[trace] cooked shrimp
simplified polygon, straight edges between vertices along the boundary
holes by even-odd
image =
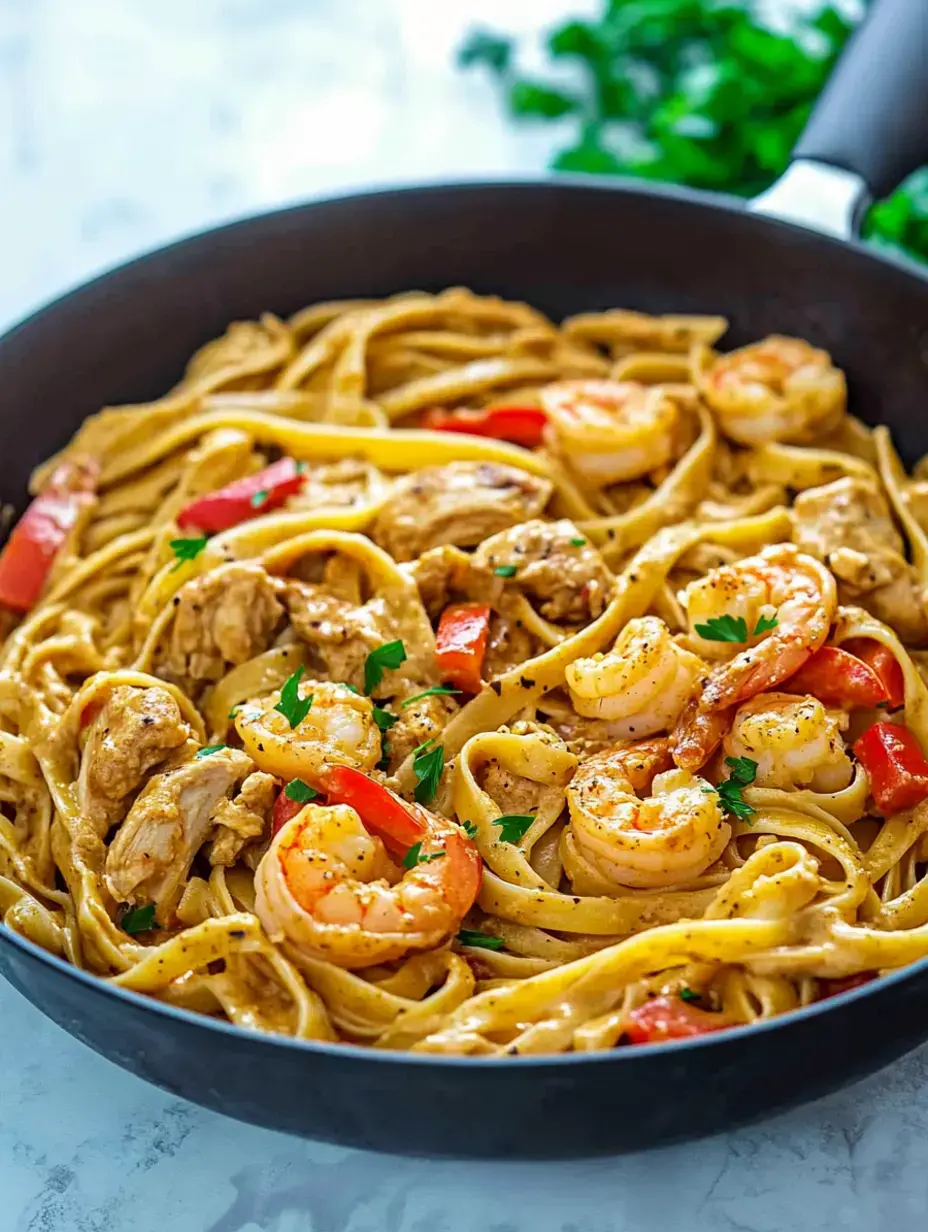
[[[758,555],[716,569],[693,582],[678,596],[689,617],[689,641],[699,653],[712,658],[735,656],[712,670],[699,705],[704,712],[723,709],[773,687],[795,672],[826,639],[837,608],[836,587],[833,576],[819,561],[798,551],[794,545],[781,544],[766,548]],[[747,649],[737,651],[738,642],[715,640],[701,636],[696,628],[726,617],[728,622],[743,622]],[[764,626],[757,632],[762,617]]]
[[[806,341],[774,335],[762,341],[718,357],[697,378],[700,391],[717,418],[721,429],[731,440],[743,445],[759,445],[772,442],[807,442],[836,427],[846,410],[846,384],[843,372],[834,367],[827,352],[812,347]]]
[[[541,391],[540,398],[549,420],[548,443],[567,460],[579,475],[598,486],[639,478],[667,464],[675,454],[680,418],[678,406],[660,386],[646,386],[633,382],[618,382],[603,380],[574,381],[553,383]]]
[[[612,650],[577,660],[566,668],[566,678],[574,708],[581,716],[611,720],[613,733],[620,738],[640,738],[664,731],[673,726],[706,670],[706,664],[674,641],[665,623],[654,616],[631,619],[620,634]]]
[[[381,757],[380,734],[373,717],[373,705],[368,698],[358,695],[340,683],[303,681],[298,688],[302,701],[312,696],[312,703],[304,718],[293,729],[284,714],[275,709],[280,697],[276,694],[256,705],[245,704],[236,716],[235,725],[246,751],[261,770],[285,779],[301,777],[310,782],[317,778],[327,764],[350,765],[366,772],[372,770]]]
[[[760,787],[788,790],[807,788],[821,792],[839,791],[849,784],[853,775],[853,767],[840,733],[847,724],[847,716],[842,712],[828,711],[817,698],[779,693],[763,693],[740,706],[734,717],[732,727],[723,744],[725,755],[731,757],[748,757],[757,763],[755,784]]]
[[[380,837],[371,834],[355,810],[347,805],[322,806],[310,803],[280,831],[257,869],[255,911],[272,941],[288,940],[297,952],[352,970],[399,959],[411,951],[434,949],[456,933],[480,888],[481,866],[476,849],[453,824],[417,806],[409,806],[424,828],[418,862],[406,871],[391,859]]]
[[[730,827],[724,819],[717,794],[708,781],[678,769],[658,774],[653,781],[651,796],[642,800],[635,794],[628,776],[628,749],[622,748],[601,754],[582,763],[567,789],[571,831],[579,852],[606,877],[620,885],[635,887],[663,887],[690,880],[705,871],[719,856],[730,838]]]

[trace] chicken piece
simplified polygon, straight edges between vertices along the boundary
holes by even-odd
[[[485,462],[455,462],[446,466],[427,468],[409,475],[399,481],[393,495],[383,505],[371,531],[373,539],[399,562],[412,560],[428,550],[446,543],[468,548],[475,546],[488,536],[540,515],[552,494],[551,482],[508,465]]]
[[[485,679],[491,680],[520,665],[542,652],[544,648],[524,627],[520,621],[513,620],[493,612],[491,614],[487,649],[482,673]]]
[[[89,819],[100,837],[125,813],[128,797],[138,789],[147,773],[192,738],[192,731],[183,718],[178,704],[168,690],[156,687],[118,686],[111,691],[88,727],[83,745],[78,783],[78,802],[83,815]]]
[[[580,623],[600,616],[614,590],[614,579],[598,552],[568,519],[555,522],[533,520],[494,535],[481,544],[472,557],[470,591],[473,596],[497,605],[506,586],[514,586],[539,603],[540,614],[553,622]],[[509,578],[498,576],[499,568],[516,571]]]
[[[230,665],[239,665],[267,650],[284,611],[275,594],[280,584],[255,563],[231,562],[186,583],[175,598],[175,613],[168,644],[156,668],[159,674],[183,686],[190,682],[219,680]]]
[[[928,620],[924,596],[912,566],[905,560],[903,541],[895,526],[886,499],[874,481],[856,477],[849,477],[799,493],[793,505],[794,541],[802,551],[815,556],[828,566],[838,581],[840,602],[861,604],[896,631],[905,643],[918,645],[928,641]]]
[[[328,508],[346,508],[366,503],[384,481],[380,471],[369,463],[359,458],[347,458],[338,462],[312,468],[306,475],[302,489],[286,503],[288,511]]]
[[[389,772],[393,773],[414,750],[430,739],[438,739],[447,724],[460,707],[453,697],[446,695],[431,695],[414,702],[407,707],[400,706],[395,708],[398,714],[398,721],[383,736],[384,751],[389,760]]]
[[[424,553],[412,562],[404,566],[404,570],[417,585],[422,602],[431,619],[436,622],[444,608],[452,601],[452,592],[466,593],[470,559],[466,553],[451,545],[442,545]]]
[[[169,924],[196,855],[218,823],[227,825],[221,805],[227,805],[235,788],[255,769],[251,759],[240,750],[225,748],[207,756],[195,758],[175,768],[153,776],[137,798],[108,849],[105,865],[105,883],[116,902],[154,903],[156,921],[163,926]]]
[[[268,830],[268,825],[278,791],[278,782],[272,775],[259,771],[248,775],[237,794],[230,800],[221,800],[211,817],[217,828],[211,847],[209,859],[212,865],[230,866],[235,863],[245,846],[252,840],[262,837]]]

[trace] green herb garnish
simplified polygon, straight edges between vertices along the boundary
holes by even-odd
[[[397,669],[406,661],[407,657],[402,640],[396,640],[378,647],[367,656],[364,668],[364,691],[369,694],[380,685],[385,669]]]
[[[396,724],[398,717],[383,709],[377,706],[373,706],[373,718],[375,723],[382,732],[386,732]]]
[[[222,743],[202,747],[195,753],[196,758],[204,758],[227,748],[228,746]]]
[[[208,536],[204,535],[199,537],[176,538],[170,541],[170,547],[176,559],[173,569],[178,569],[184,562],[194,560],[206,547],[208,540]]]
[[[701,1000],[701,994],[687,987],[683,987],[679,992],[680,999],[689,1003]]]
[[[341,682],[343,687],[344,687],[357,696],[364,696],[358,688],[351,684],[346,682]]]
[[[255,492],[250,498],[250,506],[255,509],[261,508],[269,499],[269,491],[262,489]]]
[[[504,815],[497,818],[493,824],[501,828],[500,840],[505,842],[514,843],[519,843],[535,820],[534,815]]]
[[[437,696],[456,695],[460,694],[462,690],[443,685],[433,686],[411,697],[406,699],[400,703],[403,708],[407,707],[418,701],[431,696]]]
[[[235,719],[239,712],[242,708],[241,704],[235,704],[230,710],[227,715],[227,719],[231,721]]]
[[[431,862],[444,857],[447,853],[444,850],[426,854],[421,853],[422,842],[420,841],[412,845],[407,852],[403,860],[403,864],[406,869],[411,869],[420,864]]]
[[[777,627],[778,623],[778,619],[776,616],[768,617],[761,616],[758,621],[754,629],[753,636],[757,636],[761,634],[769,631]]]
[[[479,832],[476,824],[472,820],[467,820],[462,824],[462,828],[467,836],[472,840],[476,838]]]
[[[719,784],[716,790],[726,811],[741,819],[747,819],[755,813],[754,809],[742,799],[742,789],[755,782],[758,762],[746,757],[725,757],[725,763],[731,770],[731,776]]]
[[[574,547],[581,547],[586,545],[587,541],[584,537],[575,537],[570,540],[570,545]]]
[[[120,925],[124,932],[130,935],[134,935],[160,927],[155,922],[155,903],[150,903],[145,906],[135,908],[126,912],[120,919]]]
[[[695,632],[705,640],[734,643],[746,643],[748,639],[748,627],[744,617],[723,616],[711,618],[704,624],[694,625]],[[752,636],[757,636],[776,627],[779,620],[775,617],[769,618],[761,616],[755,627]]]
[[[290,781],[284,789],[284,794],[288,799],[302,804],[310,802],[319,796],[319,792],[299,778]]]
[[[444,766],[444,747],[431,739],[414,749],[414,759],[413,768],[417,781],[414,793],[415,800],[419,803],[425,804],[431,801],[437,792]]]
[[[457,935],[457,940],[463,945],[475,948],[481,948],[495,951],[503,949],[505,944],[501,938],[495,937],[478,930],[461,929]]]
[[[313,699],[312,694],[304,698],[299,695],[299,684],[304,668],[301,664],[284,684],[280,692],[280,701],[274,706],[274,710],[282,714],[287,720],[292,731],[305,719],[311,707]]]
[[[513,578],[516,574],[517,570],[517,566],[512,564],[500,565],[494,568],[493,573],[497,576],[503,578]]]

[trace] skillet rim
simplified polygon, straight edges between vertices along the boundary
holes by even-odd
[[[850,251],[928,286],[928,268],[904,256],[866,243],[858,237],[843,239],[770,215],[750,211],[742,199],[665,184],[651,184],[625,177],[528,174],[495,179],[481,176],[379,183],[359,191],[341,191],[274,209],[246,213],[213,226],[201,227],[109,267],[39,304],[25,316],[14,320],[0,335],[0,360],[4,347],[34,326],[44,324],[53,314],[125,273],[139,271],[169,256],[184,255],[203,243],[327,207],[336,207],[386,196],[399,197],[450,192],[455,194],[492,191],[530,193],[537,189],[663,199],[754,223],[763,231],[783,231],[811,238],[824,247]],[[630,1064],[636,1058],[718,1048],[747,1037],[761,1040],[767,1032],[785,1028],[799,1020],[826,1015],[854,1001],[878,996],[892,986],[921,978],[928,969],[928,956],[861,986],[759,1022],[725,1029],[708,1035],[600,1051],[494,1057],[422,1053],[393,1049],[378,1049],[350,1043],[300,1039],[286,1035],[249,1029],[107,983],[107,979],[71,964],[0,923],[0,943],[8,945],[103,998],[110,998],[200,1029],[227,1034],[254,1046],[290,1049],[369,1063],[448,1069],[498,1066],[538,1069],[585,1064]],[[4,979],[19,993],[15,983],[4,974]]]

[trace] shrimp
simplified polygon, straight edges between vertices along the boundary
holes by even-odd
[[[567,789],[570,829],[579,853],[605,876],[619,885],[643,888],[666,887],[696,878],[718,859],[729,840],[732,828],[724,819],[717,792],[708,781],[680,768],[666,771],[654,777],[649,798],[639,800],[629,778],[629,748],[609,750],[582,763]]]
[[[705,400],[717,417],[721,430],[735,443],[754,446],[774,442],[808,442],[835,428],[845,413],[847,393],[844,373],[833,365],[827,352],[812,347],[806,341],[775,335],[758,342],[718,357],[697,375],[697,384]]]
[[[716,711],[744,701],[765,689],[771,689],[799,669],[809,656],[824,644],[837,609],[836,583],[830,572],[819,562],[788,543],[765,548],[757,555],[717,569],[689,584],[678,598],[689,616],[689,644],[708,658],[728,658],[739,643],[748,646],[710,672],[699,707],[703,712]],[[740,620],[745,637],[736,642],[702,637],[696,629],[720,618],[728,618],[729,630]]]
[[[639,738],[656,734],[673,726],[706,671],[706,665],[700,658],[674,641],[666,624],[656,616],[631,619],[620,634],[612,650],[577,660],[566,668],[565,674],[574,710],[584,717],[611,720],[613,734],[619,738]]]
[[[853,767],[840,733],[847,726],[848,716],[842,712],[830,711],[815,697],[766,692],[741,705],[735,714],[731,730],[725,738],[722,746],[727,757],[749,757],[757,763],[755,786],[788,790],[807,788],[820,792],[835,792],[847,787],[853,776]]]
[[[282,828],[257,868],[255,911],[272,942],[289,941],[298,956],[321,959],[350,970],[396,960],[411,952],[436,948],[457,932],[480,889],[481,861],[476,849],[454,824],[413,805],[407,807],[421,825],[423,835],[414,866],[405,870],[391,859],[383,842],[349,805],[308,805]]]
[[[304,701],[312,696],[311,705],[302,720],[293,728],[285,715],[276,709],[279,699],[277,693],[255,705],[246,703],[235,717],[235,725],[247,753],[261,770],[285,779],[300,777],[310,782],[318,780],[328,764],[349,765],[367,772],[373,769],[381,757],[380,733],[374,721],[372,701],[354,693],[343,684],[328,682],[303,682],[299,687],[300,698]]]
[[[676,453],[680,424],[680,413],[677,405],[660,386],[646,386],[633,382],[618,382],[602,380],[556,382],[540,390],[540,400],[549,420],[548,443],[565,458],[581,477],[598,486],[640,478],[666,465]]]

